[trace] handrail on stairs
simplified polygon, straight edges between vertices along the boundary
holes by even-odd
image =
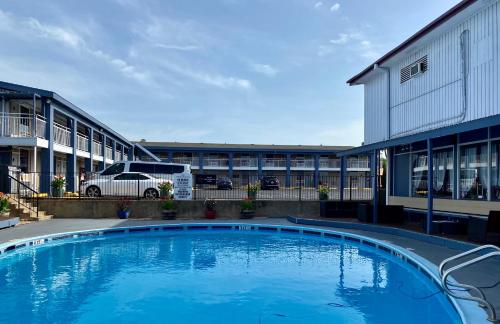
[[[36,219],[39,219],[39,213],[38,215],[39,207],[39,193],[35,190],[26,184],[22,182],[19,178],[19,173],[17,173],[17,178],[9,174],[8,176],[10,180],[14,182],[17,192],[17,196],[12,194],[8,196],[14,199],[18,206],[16,207],[20,210],[22,206],[30,211],[30,217],[32,212],[36,215]],[[31,204],[28,203],[30,200]]]

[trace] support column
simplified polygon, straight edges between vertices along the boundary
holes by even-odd
[[[378,223],[378,207],[379,203],[378,198],[378,159],[379,151],[375,149],[372,153],[372,159],[370,167],[371,167],[372,179],[372,184],[373,206],[373,223],[376,224]]]
[[[320,159],[320,155],[318,154],[314,156],[314,184],[315,188],[318,188],[319,184],[320,172],[319,174]]]
[[[231,180],[233,177],[233,163],[234,153],[230,152],[232,153],[228,153],[228,175]]]
[[[173,161],[173,152],[171,151],[169,151],[168,154],[167,162],[172,163]]]
[[[116,155],[117,157],[116,150],[116,141],[114,140],[112,140],[112,155],[111,160],[112,158],[113,162],[116,162]]]
[[[262,153],[258,153],[257,156],[258,175],[258,178],[261,179],[263,174],[262,169]]]
[[[460,165],[459,161],[460,155],[458,143],[459,143],[459,137],[457,133],[456,139],[456,143],[454,144],[453,153],[453,175],[454,177],[453,182],[454,180],[453,187],[453,199],[460,199],[460,184],[459,180],[460,170]]]
[[[286,154],[286,170],[285,185],[286,187],[290,187],[291,181],[291,154]]]
[[[134,147],[133,146],[128,148],[128,154],[127,152],[128,158],[129,161],[134,161],[135,159],[134,151]]]
[[[492,164],[491,143],[491,129],[492,128],[488,127],[488,131],[487,154],[487,200],[491,202],[492,197],[491,193],[492,185],[492,175],[491,168]]]
[[[77,142],[77,121],[74,119],[68,118],[68,123],[70,126],[71,134],[70,141],[72,149],[72,154],[68,154],[67,163],[66,190],[70,192],[77,192],[77,182],[78,184],[77,176],[78,178],[77,169],[77,156],[76,152]]]
[[[427,185],[427,212],[426,229],[426,233],[429,234],[431,233],[431,229],[433,214],[433,164],[432,151],[433,147],[432,143],[432,139],[428,138],[427,141],[427,156],[428,160]]]
[[[346,168],[346,157],[342,156],[340,159],[340,186],[339,191],[340,189],[339,196],[340,201],[344,201],[344,190],[345,186]]]
[[[386,182],[385,184],[386,188],[385,193],[386,191],[385,200],[385,204],[388,205],[389,203],[389,198],[392,192],[392,175],[391,171],[390,171],[393,165],[393,149],[389,147],[386,151],[387,155],[386,156],[386,168],[385,172]]]
[[[204,155],[203,153],[199,153],[199,170],[200,174],[203,174],[204,172]]]
[[[46,120],[46,131],[45,129],[46,137],[48,140],[48,148],[42,150],[42,165],[40,181],[40,191],[46,193],[51,193],[51,182],[53,178],[55,169],[54,162],[54,147],[53,149],[54,141],[54,131],[53,127],[54,123],[54,108],[48,103],[45,100],[42,104],[44,107],[44,116]]]
[[[0,135],[3,137],[5,133],[5,99],[6,98],[2,97],[1,113],[2,113],[1,127],[1,131]]]
[[[90,157],[91,158],[86,159],[85,162],[85,166],[86,172],[90,172],[88,173],[94,172],[93,167],[93,153],[94,155],[93,148],[93,137],[94,135],[93,128],[89,128],[88,131],[88,140],[89,138],[88,146],[88,150]]]
[[[103,134],[102,133],[101,149],[101,153],[103,160],[102,162],[99,162],[99,171],[103,171],[105,169],[106,165],[105,160],[106,162],[106,147],[107,137]]]
[[[125,158],[125,147],[122,143],[121,148],[121,160],[123,161]]]

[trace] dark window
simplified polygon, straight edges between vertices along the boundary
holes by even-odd
[[[113,175],[122,173],[124,170],[124,163],[117,163],[119,164],[114,164],[112,165],[102,172],[102,175]]]
[[[150,173],[154,173],[155,169],[155,165],[154,164],[140,163],[131,163],[130,166],[130,172],[135,172]]]
[[[114,180],[147,180],[150,179],[146,176],[141,174],[131,173],[122,173],[114,178]]]

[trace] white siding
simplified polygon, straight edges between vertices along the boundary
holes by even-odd
[[[387,117],[388,110],[387,97],[387,74],[383,72],[379,71],[372,74],[377,73],[369,82],[365,84],[364,91],[365,108],[364,113],[364,132],[365,144],[370,144],[372,143],[386,140],[388,136],[387,125],[388,118]]]
[[[500,1],[495,1],[456,27],[424,44],[403,58],[391,64],[391,109],[390,128],[391,138],[407,135],[454,124],[500,114],[499,94],[500,90],[499,76],[500,72],[499,56],[500,16]],[[381,83],[378,77],[374,77],[365,83],[365,143],[369,144],[385,139],[387,131],[386,115],[382,107],[387,104],[384,96],[386,83]],[[465,30],[469,30],[470,38],[469,73],[467,79],[467,101],[464,105],[462,64],[460,48],[460,35]],[[426,55],[428,56],[428,71],[402,84],[400,82],[400,70]],[[383,131],[376,129],[383,127]]]

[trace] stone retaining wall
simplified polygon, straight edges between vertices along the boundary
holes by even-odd
[[[118,205],[118,200],[76,199],[40,199],[39,204],[39,209],[56,218],[117,218],[116,214]],[[305,217],[318,217],[320,212],[319,201],[256,201],[256,217],[286,217],[291,215]],[[131,202],[131,218],[161,219],[161,211],[162,201],[156,200],[140,200]],[[203,201],[176,201],[177,219],[193,219],[204,218],[204,212]],[[240,210],[240,200],[221,200],[217,202],[217,218],[226,219],[235,219],[239,218]]]

